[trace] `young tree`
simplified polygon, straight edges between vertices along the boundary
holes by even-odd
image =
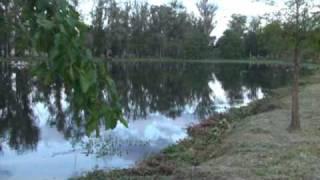
[[[311,20],[311,15],[310,11],[312,0],[287,0],[285,3],[286,7],[285,11],[285,15],[282,17],[284,21],[284,27],[285,35],[289,42],[289,45],[291,45],[293,62],[293,70],[292,75],[293,79],[292,90],[292,102],[291,117],[291,121],[290,125],[288,129],[289,131],[293,131],[300,130],[301,126],[299,110],[299,84],[300,62],[302,51],[302,46],[306,39],[306,35],[308,31],[313,28],[314,24]]]
[[[301,48],[302,44],[305,39],[305,35],[309,27],[310,17],[309,9],[309,5],[310,1],[306,0],[290,0],[286,2],[287,7],[286,20],[286,24],[289,37],[292,41],[293,49],[293,74],[292,97],[292,103],[291,122],[289,128],[290,131],[300,130],[301,126],[299,110],[299,82],[300,66]]]

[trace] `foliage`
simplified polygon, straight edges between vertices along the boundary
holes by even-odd
[[[209,0],[201,0],[198,4],[197,2],[197,7],[201,17],[200,23],[200,27],[201,29],[207,37],[210,37],[210,35],[213,29],[214,29],[214,25],[213,20],[215,15],[218,8],[215,4],[211,4],[207,1]]]
[[[188,13],[183,5],[177,1],[173,1],[167,5],[150,5],[147,3],[140,3],[136,1],[134,3],[126,2],[123,6],[113,0],[99,0],[95,9],[92,14],[93,22],[92,21],[91,35],[93,44],[90,46],[93,50],[95,56],[108,55],[111,51],[113,57],[151,57],[196,58],[201,58],[208,57],[209,43],[213,38],[209,35],[214,27],[213,21],[215,14],[216,6],[205,1],[201,2],[198,6],[203,15],[198,18]]]
[[[212,96],[212,92],[207,83],[217,81],[212,76],[213,71],[227,94],[228,103],[232,106],[245,103],[241,100],[244,92],[251,100],[259,98],[259,88],[266,89],[276,88],[288,82],[289,76],[284,67],[280,68],[274,68],[263,65],[255,66],[244,64],[228,65],[211,63],[197,63],[174,64],[170,63],[112,63],[109,71],[118,88],[118,92],[121,97],[121,103],[124,115],[129,119],[144,119],[151,113],[159,113],[168,118],[174,119],[182,115],[186,106],[196,100],[197,104],[194,108],[194,115],[201,119],[214,113],[223,107],[217,105],[218,98]],[[71,106],[73,99],[69,97],[68,91],[64,82],[57,79],[49,86],[42,80],[33,79],[31,68],[12,65],[8,63],[0,63],[0,113],[0,139],[6,140],[10,148],[22,153],[35,149],[40,141],[41,129],[36,122],[38,118],[46,121],[49,126],[57,130],[67,140],[75,145],[80,144],[87,148],[85,152],[104,156],[109,153],[115,153],[126,154],[127,146],[148,145],[130,138],[125,140],[104,134],[95,139],[93,133],[90,137],[94,141],[87,141],[85,131],[86,127],[85,120],[81,125],[74,120],[77,109]],[[43,105],[48,113],[48,119],[44,119],[39,115],[38,111],[34,111],[34,106]],[[146,74],[151,76],[145,79]],[[248,87],[243,90],[243,86]]]
[[[289,13],[292,8],[288,8],[282,12],[288,12],[281,15],[276,15],[274,18],[271,14],[264,17],[254,17],[247,27],[246,17],[241,15],[233,15],[229,24],[229,28],[224,32],[223,36],[219,38],[216,44],[215,50],[219,53],[220,57],[228,59],[249,58],[287,59],[291,59],[292,55],[291,51],[295,44],[294,32],[295,30],[293,15]],[[301,48],[302,52],[301,55],[303,60],[319,60],[319,25],[317,17],[317,13],[310,13],[312,8],[307,3],[303,8],[300,19],[301,23],[299,28],[301,36],[299,39],[301,39]],[[266,21],[265,25],[262,25],[261,20]]]
[[[218,40],[217,44],[220,54],[221,57],[229,59],[235,58],[242,58],[244,55],[244,32],[246,28],[246,22],[247,20],[245,16],[239,15],[233,15],[231,20],[229,24],[229,29],[225,31],[222,37]]]
[[[115,128],[118,121],[126,125],[127,122],[123,119],[122,112],[114,82],[107,73],[106,67],[101,63],[95,63],[91,55],[90,51],[83,46],[84,42],[85,32],[87,28],[79,19],[79,15],[71,5],[69,5],[67,1],[62,0],[58,1],[38,1],[25,9],[30,13],[31,21],[26,23],[27,28],[30,28],[34,35],[32,43],[37,52],[47,53],[48,57],[44,62],[41,62],[35,72],[37,78],[42,80],[49,86],[53,85],[56,81],[62,81],[64,84],[64,90],[70,100],[73,111],[73,115],[78,125],[85,123],[88,134],[94,130],[98,133],[101,122],[107,128]]]
[[[290,59],[290,50],[294,44],[291,38],[293,28],[288,11],[282,10],[281,13],[270,14],[260,17],[247,17],[237,14],[233,15],[228,28],[221,37],[213,37],[211,34],[215,27],[215,18],[217,6],[207,0],[199,0],[196,4],[200,17],[187,12],[186,7],[178,1],[173,1],[167,4],[157,5],[151,5],[145,2],[133,1],[124,1],[122,4],[115,0],[98,0],[91,13],[92,17],[92,22],[87,34],[83,37],[87,46],[92,52],[95,57],[141,58],[168,58],[191,59],[216,58],[225,58],[229,59],[244,58],[285,59]],[[27,21],[28,17],[25,12],[21,12],[24,6],[38,1],[6,0],[0,8],[0,21],[3,25],[0,29],[0,56],[9,56],[11,52],[15,51],[15,56],[38,55],[31,48],[31,44],[30,40],[33,34],[27,30],[21,31],[21,24]],[[303,59],[319,61],[319,7],[314,7],[308,6],[303,12],[301,21],[305,22],[303,26],[304,41],[301,46]],[[73,0],[71,4],[78,5],[77,0]],[[32,5],[29,11],[32,13]]]

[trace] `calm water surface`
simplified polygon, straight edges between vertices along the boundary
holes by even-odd
[[[63,84],[57,83],[48,87],[31,78],[30,70],[24,66],[10,65],[1,63],[0,69],[0,179],[21,179],[25,180],[50,179],[63,179],[95,169],[131,168],[138,161],[178,141],[187,137],[186,128],[196,123],[214,112],[224,112],[233,107],[245,106],[252,101],[263,98],[267,94],[268,90],[288,83],[289,79],[288,69],[284,67],[270,67],[266,66],[211,64],[139,63],[115,63],[108,66],[111,74],[116,83],[120,95],[124,113],[129,122],[129,128],[125,128],[120,124],[113,131],[103,131],[99,137],[93,135],[89,137],[85,135],[85,127],[76,124],[70,116],[73,110],[69,108],[68,98],[64,92]]]

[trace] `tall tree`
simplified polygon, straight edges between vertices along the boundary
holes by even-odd
[[[92,36],[92,42],[91,46],[93,46],[92,50],[94,55],[97,56],[99,56],[103,54],[106,46],[106,35],[104,30],[106,18],[107,18],[106,9],[107,9],[106,5],[107,1],[105,0],[99,0],[95,9],[92,13],[92,28],[90,36]]]
[[[218,40],[217,45],[218,48],[220,52],[220,56],[227,59],[237,58],[241,58],[245,56],[244,51],[245,53],[244,44],[244,36],[245,34],[247,17],[237,14],[233,14],[232,17],[231,21],[229,23],[229,27],[224,33],[222,37]]]
[[[259,49],[258,38],[258,34],[260,34],[261,29],[260,25],[261,23],[260,18],[253,18],[250,23],[250,25],[248,29],[248,31],[245,36],[245,55],[248,57],[257,56],[259,52],[258,53]]]
[[[276,21],[272,21],[263,28],[261,34],[260,38],[260,42],[262,47],[266,52],[269,58],[273,58],[276,59],[280,58],[282,53],[287,49],[288,44],[287,39],[285,36],[285,31],[281,22],[282,21],[277,20]]]
[[[14,25],[13,26],[14,20],[13,22],[14,16],[14,12],[13,12],[15,5],[14,7],[14,2],[9,0],[5,0],[0,3],[0,20],[1,24],[0,35],[0,55],[1,53],[4,57],[8,57],[10,55],[12,38],[12,33]]]
[[[91,34],[93,41],[91,44],[95,56],[100,56],[105,49],[109,49],[115,57],[157,57],[186,58],[195,58],[206,57],[210,48],[209,44],[211,39],[210,34],[214,26],[213,18],[215,14],[216,7],[204,0],[201,6],[202,16],[196,18],[193,14],[189,14],[183,4],[175,0],[168,4],[158,5],[150,5],[144,2],[134,1],[133,3],[127,2],[123,5],[114,0],[98,0],[97,7],[92,11],[93,23],[90,34]]]
[[[218,8],[215,4],[210,4],[208,0],[201,0],[199,1],[201,2],[197,3],[197,7],[201,17],[201,21],[200,21],[203,32],[208,36],[206,37],[210,37],[210,35],[212,31],[213,30],[215,25],[214,18],[216,14],[216,12]]]
[[[136,0],[133,5],[133,10],[132,15],[130,19],[131,29],[132,32],[130,41],[130,45],[134,55],[138,57],[142,57],[143,55],[147,54],[146,49],[147,51],[148,47],[146,43],[146,39],[147,33],[149,27],[148,23],[149,13],[149,7],[148,3],[143,3],[139,4]]]

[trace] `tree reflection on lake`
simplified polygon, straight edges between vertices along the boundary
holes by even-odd
[[[287,67],[271,67],[264,65],[257,66],[241,64],[232,65],[228,64],[172,63],[135,63],[112,63],[108,67],[117,86],[125,116],[129,121],[129,128],[124,128],[121,124],[111,131],[101,131],[101,137],[87,136],[84,123],[73,118],[73,110],[63,82],[58,80],[48,86],[31,76],[31,72],[27,66],[10,65],[5,63],[0,63],[0,139],[2,155],[0,155],[0,177],[13,178],[23,177],[31,172],[34,179],[53,178],[65,178],[77,173],[93,169],[97,166],[101,168],[123,168],[131,166],[148,154],[156,152],[173,143],[186,137],[186,128],[213,113],[226,111],[230,108],[246,105],[252,101],[264,97],[268,90],[288,83],[290,75],[287,71]],[[46,168],[55,170],[49,172]]]
[[[138,117],[144,117],[148,114],[154,112],[158,112],[172,118],[178,117],[185,110],[187,106],[195,108],[195,112],[201,118],[211,113],[216,111],[217,106],[224,105],[228,107],[244,103],[245,99],[243,95],[248,92],[248,99],[255,99],[265,90],[275,87],[288,82],[289,77],[285,67],[271,68],[265,65],[261,66],[215,64],[194,64],[190,63],[180,64],[169,64],[161,63],[157,64],[147,63],[122,63],[113,65],[111,69],[113,77],[117,83],[119,91],[121,95],[122,103],[126,116],[135,119]],[[226,93],[222,94],[216,94],[216,99],[225,98],[228,100],[222,104],[209,97],[217,91],[222,91]],[[214,86],[210,88],[210,85],[219,85],[218,89]]]

